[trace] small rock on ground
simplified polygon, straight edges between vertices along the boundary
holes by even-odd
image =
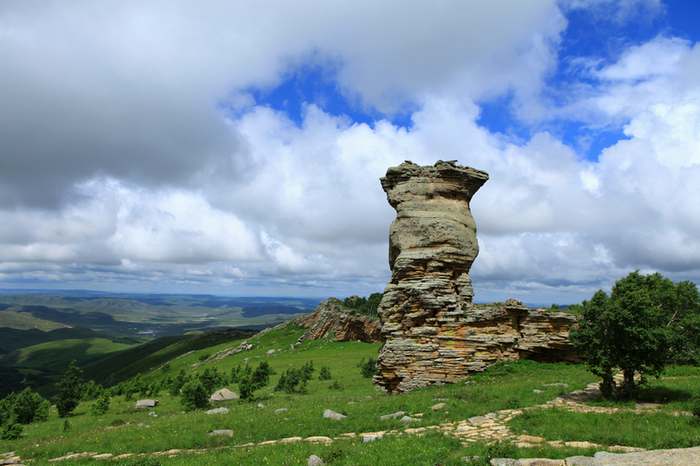
[[[208,434],[211,436],[218,436],[233,437],[233,430],[227,429],[217,429],[219,430],[214,430]]]
[[[399,419],[403,417],[406,413],[403,411],[397,411],[397,412],[385,415],[380,416],[380,420],[384,421],[394,419]]]
[[[227,414],[229,413],[229,409],[225,407],[221,407],[212,409],[206,411],[206,414],[213,415],[223,414]]]
[[[408,416],[403,416],[400,420],[401,423],[406,424],[416,421],[417,420],[412,417]]]
[[[438,403],[432,406],[431,409],[433,411],[438,411],[443,409],[446,407],[446,403],[442,402],[440,403]]]
[[[335,420],[342,420],[346,418],[347,416],[329,409],[325,409],[323,413],[323,418]]]
[[[307,461],[307,465],[310,466],[323,466],[324,464],[323,460],[318,456],[316,455],[310,455]]]

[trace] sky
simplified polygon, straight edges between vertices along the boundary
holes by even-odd
[[[695,1],[630,0],[346,1],[106,0],[3,0],[0,4],[0,288],[92,289],[119,292],[207,293],[254,296],[343,296],[381,291],[388,280],[388,228],[394,216],[378,181],[388,168],[407,159],[424,165],[448,159],[489,172],[490,179],[471,201],[481,250],[471,270],[477,302],[516,298],[529,303],[576,303],[633,270],[658,271],[673,279],[700,282],[700,4]]]

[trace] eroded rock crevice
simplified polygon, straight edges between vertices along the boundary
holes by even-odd
[[[379,306],[382,338],[385,342],[379,356],[376,383],[388,391],[405,391],[430,384],[452,382],[499,361],[526,358],[557,360],[574,358],[568,338],[569,329],[576,320],[570,314],[531,310],[514,300],[492,305],[477,305],[472,302],[474,294],[469,271],[478,254],[476,224],[471,214],[470,202],[474,194],[489,179],[486,172],[462,166],[453,161],[438,161],[434,166],[419,166],[410,162],[389,168],[381,183],[389,202],[398,215],[390,227],[389,263],[393,274]]]

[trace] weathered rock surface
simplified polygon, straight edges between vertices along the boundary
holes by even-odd
[[[354,312],[343,305],[341,301],[335,298],[331,298],[321,302],[314,312],[296,319],[295,323],[308,329],[299,341],[329,338],[338,341],[352,341],[379,342],[381,337],[379,321]]]
[[[232,391],[227,388],[223,388],[213,393],[210,397],[210,402],[219,402],[224,401],[239,400],[239,395]]]
[[[342,420],[346,418],[347,416],[329,409],[325,409],[323,413],[323,418],[334,420]]]
[[[159,403],[159,401],[154,399],[144,399],[140,400],[137,400],[135,404],[135,408],[138,409],[148,409],[155,408]]]
[[[469,270],[478,253],[476,227],[469,205],[472,196],[489,178],[485,172],[450,162],[439,161],[433,166],[419,166],[410,162],[389,168],[381,182],[389,202],[398,214],[390,229],[389,263],[393,274],[378,309],[381,321],[381,335],[385,342],[378,359],[378,372],[374,381],[388,391],[405,391],[430,384],[452,382],[499,361],[526,358],[557,360],[574,358],[568,338],[569,329],[576,319],[570,314],[540,310],[530,310],[514,299],[502,304],[478,305],[472,303],[473,291]]]
[[[524,459],[495,458],[490,461],[493,466],[612,466],[700,466],[700,446],[692,448],[645,451],[619,454],[604,452],[597,452],[594,457],[577,456],[566,458],[565,460],[539,459],[532,458]]]

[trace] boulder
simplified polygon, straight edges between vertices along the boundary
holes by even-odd
[[[324,464],[323,460],[318,456],[316,455],[312,455],[308,457],[307,462],[307,466],[323,466]]]
[[[233,430],[227,429],[216,429],[218,430],[214,430],[209,433],[210,436],[214,436],[233,437],[233,434],[234,436]]]
[[[227,388],[223,388],[213,393],[210,397],[210,402],[218,402],[235,400],[239,400],[239,395],[232,391]]]
[[[406,413],[403,411],[398,411],[393,413],[385,415],[380,416],[380,420],[385,421],[387,420],[398,419],[402,418]]]
[[[293,322],[307,329],[298,342],[306,340],[331,339],[337,341],[352,341],[379,342],[381,337],[380,332],[380,324],[378,319],[354,313],[351,309],[346,308],[341,301],[335,298],[329,298],[318,305],[313,313],[298,318]]]
[[[138,409],[150,409],[154,408],[159,404],[159,400],[151,399],[144,399],[140,400],[137,400],[135,404],[135,408]]]
[[[325,409],[323,413],[323,418],[334,420],[342,420],[346,418],[347,416],[329,409]]]

